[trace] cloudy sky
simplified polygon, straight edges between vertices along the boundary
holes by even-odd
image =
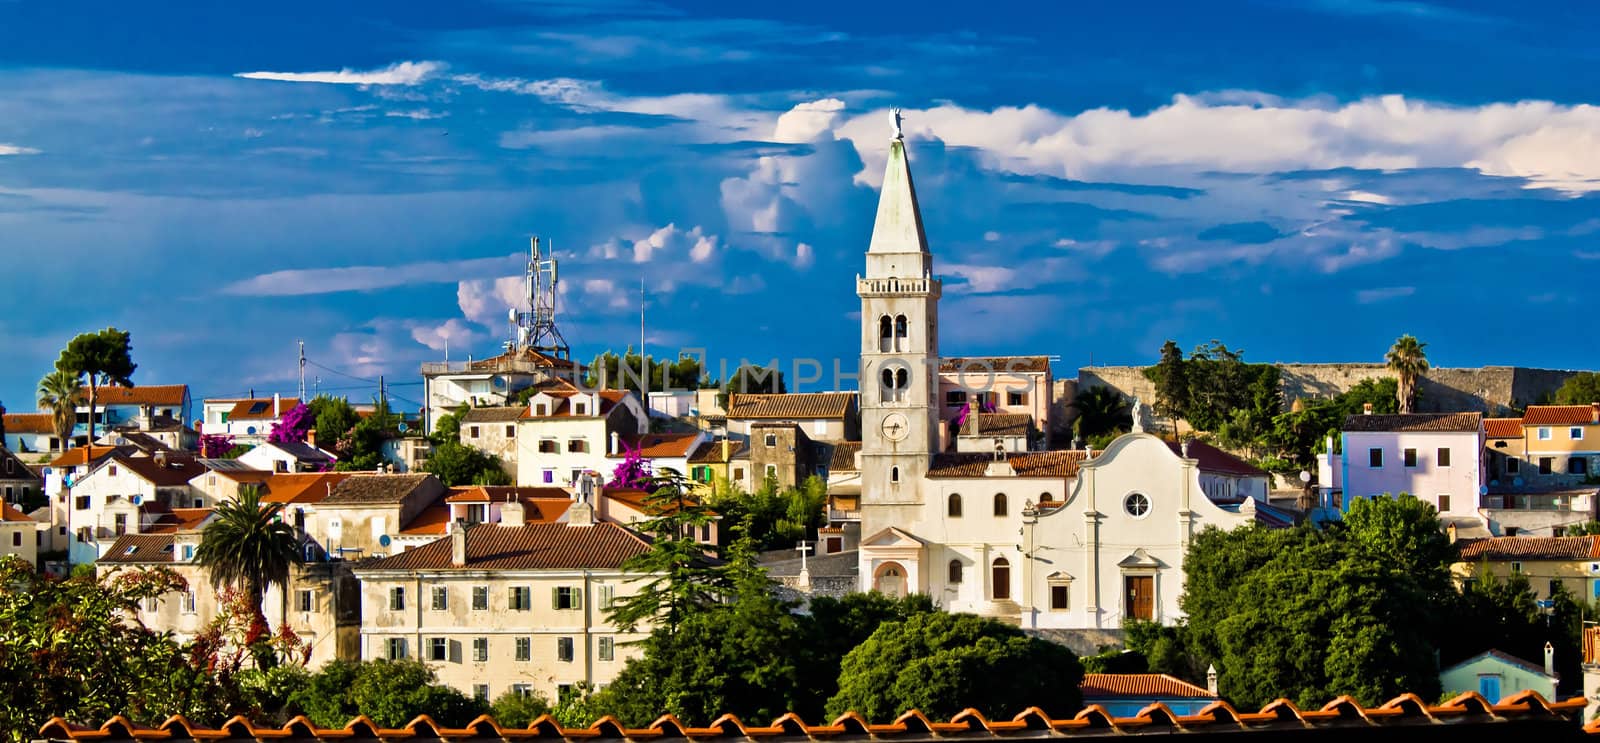
[[[1065,374],[1085,363],[1148,363],[1167,337],[1187,348],[1217,337],[1257,361],[1376,361],[1399,333],[1420,335],[1436,365],[1592,366],[1592,290],[1600,270],[1599,15],[1584,3],[1522,5],[1363,0],[1289,2],[924,4],[567,2],[105,3],[0,0],[0,244],[6,290],[0,299],[0,398],[14,411],[30,409],[35,383],[73,333],[110,324],[133,331],[139,383],[189,382],[197,398],[294,389],[296,341],[303,340],[322,388],[367,399],[372,378],[384,373],[404,405],[420,399],[419,362],[497,352],[530,234],[552,239],[562,261],[562,326],[579,357],[638,343],[641,279],[650,349],[706,348],[714,359],[839,358],[851,369],[858,337],[852,279],[861,269],[894,106],[902,107],[925,220],[944,286],[944,352],[1055,354]]]

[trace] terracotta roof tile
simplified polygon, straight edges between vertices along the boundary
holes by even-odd
[[[113,542],[104,555],[98,559],[96,563],[173,563],[173,535],[169,533],[164,534],[126,534],[119,537]]]
[[[169,510],[152,524],[144,529],[144,533],[155,534],[168,534],[182,532],[194,531],[201,528],[206,521],[214,513],[213,509],[199,508],[177,508]],[[153,510],[147,506],[144,510],[148,511]]]
[[[826,724],[811,724],[790,713],[765,726],[726,715],[704,727],[694,727],[666,714],[645,728],[626,728],[613,717],[603,717],[586,728],[567,728],[547,714],[520,728],[503,727],[487,714],[476,719],[466,728],[451,729],[423,714],[397,730],[381,729],[366,717],[356,717],[341,728],[319,728],[304,717],[293,718],[280,727],[254,724],[242,717],[231,719],[223,729],[208,728],[176,715],[158,727],[142,726],[118,715],[97,726],[78,725],[56,716],[42,726],[37,736],[48,739],[113,743],[182,739],[256,741],[342,740],[367,738],[466,741],[678,740],[746,742],[752,740],[802,739],[884,743],[927,743],[954,738],[973,740],[1039,740],[1184,734],[1194,739],[1237,738],[1238,733],[1257,733],[1272,739],[1304,733],[1308,740],[1359,736],[1365,730],[1406,727],[1417,741],[1534,736],[1546,741],[1600,732],[1600,720],[1579,728],[1587,701],[1580,696],[1554,703],[1530,690],[1516,693],[1492,705],[1474,691],[1432,706],[1414,694],[1404,694],[1379,707],[1363,708],[1349,696],[1337,698],[1321,708],[1303,710],[1283,698],[1256,712],[1241,712],[1220,699],[1194,715],[1179,716],[1163,705],[1153,705],[1130,717],[1114,717],[1101,706],[1092,706],[1071,717],[1053,718],[1038,708],[1026,708],[1011,719],[990,720],[970,708],[946,722],[933,720],[913,709],[890,722],[872,722],[851,711]]]
[[[1481,413],[1407,414],[1379,414],[1367,415],[1359,414],[1348,416],[1344,423],[1344,430],[1351,432],[1474,432],[1480,429],[1482,418]]]
[[[1197,460],[1200,471],[1243,476],[1266,476],[1268,473],[1225,451],[1201,441],[1190,441],[1188,457]],[[1182,445],[1175,442],[1167,442],[1168,447],[1176,454],[1182,455]]]
[[[1463,561],[1486,560],[1578,560],[1600,558],[1600,536],[1585,536],[1563,537],[1496,537],[1481,539],[1460,540],[1457,544],[1459,559]]]
[[[320,502],[326,506],[353,505],[378,505],[399,503],[433,476],[426,474],[358,474],[336,484],[331,494]]]
[[[722,446],[724,439],[706,440],[689,458],[689,462],[693,464],[715,464],[724,463],[722,452]],[[730,441],[728,447],[729,459],[735,458],[745,450],[745,443],[740,441]]]
[[[731,394],[727,407],[727,419],[842,419],[847,416],[855,400],[855,393],[790,393],[786,394]]]
[[[187,385],[141,385],[130,388],[115,386],[106,386],[97,388],[96,405],[151,405],[182,406],[189,395]],[[82,387],[81,392],[82,405],[86,405],[89,398],[89,387]]]
[[[0,521],[9,522],[32,522],[33,519],[24,513],[7,503],[0,503]]]
[[[3,416],[4,428],[8,434],[28,433],[33,434],[54,434],[54,428],[52,416],[48,413],[8,413]]]
[[[976,415],[969,415],[961,429],[961,435],[972,436],[1024,436],[1033,428],[1032,415],[1012,413],[980,413]]]
[[[588,526],[572,526],[562,523],[538,523],[519,526],[503,526],[496,524],[479,524],[466,527],[467,558],[465,566],[451,565],[451,539],[444,538],[393,556],[362,564],[356,571],[400,570],[489,569],[514,570],[617,569],[629,558],[649,550],[649,542],[639,535],[617,524],[601,522]]]
[[[858,441],[834,443],[829,466],[830,472],[850,472],[857,471],[857,465],[855,455],[861,451],[862,443]]]
[[[574,363],[569,360],[563,359],[528,348],[519,352],[511,351],[489,358],[473,361],[468,364],[468,368],[473,371],[491,371],[500,370],[507,366],[508,362],[524,362],[531,363],[537,366],[554,369],[573,369]]]
[[[1022,373],[1036,373],[1049,371],[1049,358],[1042,356],[995,356],[991,357],[951,357],[941,359],[940,371],[945,373],[962,372],[969,376],[984,375],[991,371],[998,374],[1007,372]]]
[[[51,460],[50,465],[56,467],[64,467],[77,466],[98,461],[118,452],[127,453],[132,453],[137,450],[132,447],[90,446],[72,448]]]
[[[1007,454],[1007,459],[1015,473],[1016,478],[1075,478],[1087,452],[1076,450],[1058,450],[1054,451],[1011,453]],[[995,460],[993,454],[979,452],[975,453],[945,453],[936,455],[927,476],[931,478],[985,478],[989,463]]]
[[[496,407],[480,407],[468,409],[460,418],[461,422],[468,423],[514,422],[522,416],[527,409],[523,406],[500,406]]]
[[[291,410],[299,404],[299,398],[279,398],[277,402],[277,413],[274,412],[274,398],[248,398],[238,400],[228,414],[228,421],[261,420],[272,420]]]
[[[441,500],[424,509],[400,530],[400,534],[410,536],[443,535],[447,533],[451,522],[449,505]]]
[[[326,473],[276,473],[269,476],[266,481],[263,502],[272,503],[290,503],[311,504],[318,503],[327,498],[338,484],[357,475],[349,472],[328,472]]]
[[[687,457],[691,449],[703,436],[698,433],[663,433],[621,438],[628,448],[641,448],[640,455],[646,459],[658,458],[672,458]],[[607,458],[624,458],[624,453],[607,454]]]
[[[174,487],[187,484],[190,480],[207,470],[196,458],[186,454],[174,452],[166,452],[153,455],[136,455],[120,453],[113,454],[111,459],[157,487]]]
[[[1524,424],[1531,425],[1593,424],[1600,421],[1600,402],[1589,405],[1529,406],[1524,413],[1523,420]]]
[[[1081,691],[1086,699],[1119,696],[1141,697],[1218,698],[1206,689],[1165,674],[1119,674],[1085,673],[1081,686]]]
[[[1523,418],[1487,418],[1483,420],[1486,431],[1487,438],[1520,438],[1523,434]]]
[[[456,486],[449,489],[449,494],[446,500],[451,503],[502,502],[510,498],[515,498],[520,501],[539,499],[558,499],[571,500],[571,495],[563,488],[551,486],[472,486]]]

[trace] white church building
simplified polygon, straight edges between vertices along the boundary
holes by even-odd
[[[864,274],[855,280],[861,303],[861,540],[858,568],[863,590],[927,594],[947,610],[970,612],[1040,628],[1116,628],[1128,617],[1171,623],[1181,616],[1182,563],[1190,538],[1209,525],[1227,529],[1253,522],[1286,527],[1292,520],[1266,503],[1266,474],[1202,443],[1179,447],[1143,432],[1142,415],[1136,415],[1135,431],[1116,440],[1104,451],[1017,451],[998,442],[993,452],[942,451],[938,316],[941,282],[935,277],[903,140],[896,123]],[[1260,486],[1220,489],[1215,483],[1258,480]]]

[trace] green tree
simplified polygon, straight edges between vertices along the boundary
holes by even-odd
[[[30,564],[14,556],[0,557],[0,694],[0,735],[11,741],[29,740],[49,717],[59,715],[80,723],[97,724],[120,713],[140,724],[157,725],[173,714],[183,714],[202,724],[219,725],[228,712],[227,688],[193,664],[190,652],[166,635],[152,632],[135,619],[140,602],[187,588],[183,578],[167,568],[118,572],[98,582],[91,573],[60,580],[37,575]]]
[[[399,660],[377,660],[364,664],[349,689],[350,700],[358,712],[370,718],[381,727],[397,729],[421,714],[428,714],[441,724],[450,727],[461,727],[486,710],[487,705],[466,695],[452,687],[438,684],[434,670],[422,661],[403,659]]]
[[[137,367],[131,359],[131,346],[129,333],[109,327],[101,331],[81,334],[72,339],[61,353],[56,363],[56,370],[86,379],[89,389],[89,439],[91,443],[96,439],[95,418],[98,390],[101,386],[112,385],[132,388],[134,384],[131,378]]]
[[[741,365],[723,387],[718,396],[718,405],[726,407],[730,394],[781,394],[787,392],[784,375],[776,366],[768,367],[753,364]]]
[[[298,542],[294,529],[281,520],[282,503],[263,504],[260,489],[253,486],[243,486],[236,500],[224,501],[217,506],[213,520],[203,530],[200,544],[195,553],[195,562],[206,570],[213,587],[235,585],[246,593],[257,617],[263,617],[262,606],[264,593],[271,585],[286,586],[292,565],[299,560]]]
[[[1053,716],[1066,716],[1081,707],[1082,668],[1076,656],[1065,647],[1028,636],[1016,627],[973,615],[936,612],[914,615],[903,621],[886,623],[844,658],[839,677],[839,692],[827,702],[829,717],[853,710],[873,721],[887,721],[912,708],[934,718],[948,718],[971,706],[991,718],[1007,718],[1033,705]]]
[[[469,408],[468,404],[463,403],[450,412],[440,416],[434,423],[434,431],[429,437],[436,446],[451,442],[460,443],[460,428],[461,418]]]
[[[1155,385],[1156,399],[1152,402],[1155,413],[1174,420],[1186,418],[1191,394],[1186,362],[1177,344],[1169,338],[1160,350],[1160,360],[1156,365],[1145,370],[1144,375]]]
[[[644,501],[649,518],[634,527],[652,537],[652,550],[628,559],[622,567],[625,572],[640,575],[643,582],[634,594],[617,600],[609,611],[609,619],[620,628],[630,630],[642,622],[654,621],[670,635],[676,633],[682,622],[695,610],[715,602],[730,592],[725,569],[707,554],[706,547],[694,538],[713,518],[712,511],[693,494],[694,483],[675,470],[664,468],[651,479],[650,494]]]
[[[661,360],[651,356],[640,357],[630,346],[621,356],[609,350],[597,356],[589,366],[586,382],[589,386],[631,390],[642,397],[648,391],[679,390],[693,390],[715,385],[706,376],[697,357],[685,354],[673,361]]]
[[[525,728],[534,720],[552,711],[549,701],[540,694],[532,693],[524,693],[514,690],[508,690],[495,699],[490,709],[490,713],[501,726],[507,728]],[[590,723],[584,723],[583,728]]]
[[[71,448],[72,434],[76,424],[76,410],[81,401],[81,388],[78,375],[67,371],[55,370],[40,379],[37,395],[37,407],[50,413],[53,430],[60,441],[62,452]]]
[[[1386,367],[1396,373],[1398,382],[1397,393],[1398,412],[1404,414],[1412,413],[1415,400],[1415,390],[1417,377],[1427,372],[1430,367],[1425,352],[1426,343],[1419,342],[1417,338],[1408,334],[1400,336],[1385,356]]]
[[[322,665],[316,673],[310,675],[305,684],[290,694],[289,705],[292,710],[304,715],[318,727],[336,729],[341,728],[360,713],[349,694],[364,666],[363,662],[333,659]]]
[[[315,398],[308,406],[315,421],[314,428],[317,446],[326,450],[335,451],[339,443],[361,420],[357,413],[346,399],[322,395]]]
[[[1600,373],[1592,372],[1578,372],[1567,380],[1555,393],[1555,403],[1561,405],[1582,405],[1600,402]]]
[[[472,484],[498,484],[507,478],[498,458],[473,447],[454,441],[448,441],[435,447],[423,469],[434,475],[447,487]],[[496,482],[481,482],[492,479]]]
[[[1131,430],[1131,403],[1114,389],[1107,387],[1093,387],[1078,392],[1071,405],[1079,414],[1075,424],[1079,436],[1086,439],[1117,431]]]
[[[920,593],[897,598],[874,591],[865,593],[851,593],[839,598],[813,595],[807,608],[808,615],[803,627],[806,633],[805,640],[793,649],[803,654],[800,666],[802,693],[792,710],[807,720],[825,718],[827,701],[839,691],[839,669],[846,655],[869,638],[884,623],[903,621],[913,616],[939,611],[930,598]]]
[[[386,400],[377,400],[372,414],[359,419],[338,441],[336,451],[341,458],[335,469],[342,471],[366,471],[375,469],[384,462],[383,447],[386,441],[399,435],[398,428],[401,418],[391,412]]]

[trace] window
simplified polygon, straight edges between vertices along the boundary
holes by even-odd
[[[906,315],[897,315],[895,319],[895,327],[894,331],[896,350],[905,350],[902,340],[908,337],[908,321]]]
[[[1440,494],[1438,497],[1437,509],[1440,513],[1444,513],[1450,510],[1451,504],[1451,496],[1448,494]]]
[[[303,613],[313,611],[313,594],[311,590],[299,590],[296,592],[298,611]]]
[[[539,403],[534,406],[534,414],[537,416],[548,416],[548,406],[544,403]]]
[[[1151,509],[1151,503],[1148,497],[1141,493],[1133,493],[1124,498],[1124,509],[1131,516],[1137,518],[1141,518],[1147,515]]]
[[[531,660],[531,638],[525,637],[517,637],[515,640],[515,653],[514,657],[516,661],[526,662]]]
[[[607,584],[601,584],[596,586],[599,602],[599,608],[604,609],[609,609],[613,605],[614,599],[614,587]]]
[[[959,406],[967,402],[967,393],[963,390],[954,390],[946,392],[946,406]]]
[[[1504,528],[1504,535],[1509,537],[1512,536],[1517,536],[1521,531],[1516,527],[1511,527],[1509,526]],[[1521,564],[1517,563],[1519,565]]]
[[[182,613],[188,614],[192,614],[196,612],[196,597],[194,591],[187,591],[182,594],[181,598],[180,609]]]
[[[487,520],[488,504],[469,504],[466,510],[466,520],[470,523],[483,523]]]
[[[431,609],[434,611],[444,611],[448,609],[448,589],[444,586],[434,586],[431,590]]]
[[[389,638],[387,642],[387,657],[391,660],[397,660],[406,658],[406,640],[403,638]]]
[[[947,503],[947,513],[948,517],[956,518],[962,516],[962,502],[960,494],[956,493],[952,493],[949,497]]]
[[[473,684],[473,694],[474,698],[480,701],[485,702],[489,702],[490,688],[488,684]]]
[[[518,695],[526,697],[532,695],[532,688],[531,684],[523,683],[515,683],[511,685],[511,690]]]
[[[148,613],[153,613],[160,610],[159,599],[154,597],[151,597],[144,599],[143,604],[144,611]]]
[[[1508,474],[1516,474],[1519,472],[1520,460],[1513,457],[1508,457],[1505,461],[1505,472]]]
[[[582,608],[582,592],[580,588],[565,586],[553,588],[553,608],[560,610],[572,610]]]
[[[733,467],[733,480],[737,482],[742,482],[745,477],[745,471],[743,467]]]
[[[764,435],[764,446],[769,447],[773,447],[777,446],[777,438],[775,434],[769,433]]]
[[[390,591],[390,610],[395,611],[405,610],[405,589],[402,587],[393,587]]]
[[[111,465],[108,469],[108,475],[114,477],[118,475],[118,469],[116,465]]]
[[[1449,448],[1439,448],[1436,453],[1436,465],[1440,467],[1447,467],[1451,465],[1451,457]]]
[[[1008,600],[1010,596],[1010,571],[1008,559],[1001,557],[992,562],[992,599],[997,600]]]
[[[484,637],[473,638],[472,649],[473,662],[486,662],[488,659],[488,638]]]
[[[469,437],[474,439],[479,438],[480,434],[480,426],[474,425],[469,427]]]
[[[1569,458],[1567,470],[1568,474],[1583,475],[1587,475],[1587,460],[1583,457],[1579,456]]]
[[[843,537],[828,537],[826,541],[826,554],[835,554],[843,551]]]
[[[1369,451],[1369,466],[1373,468],[1381,468],[1383,465],[1383,451],[1379,448],[1371,448]]]
[[[993,499],[993,515],[997,517],[1003,517],[1008,515],[1007,497],[1004,493],[997,493]]]
[[[557,639],[557,660],[561,662],[572,662],[574,658],[574,642],[572,637],[561,637]]]
[[[75,498],[75,506],[77,510],[87,510],[91,508],[91,503],[90,496],[79,496]]]
[[[602,637],[598,639],[598,660],[603,661],[610,661],[614,660],[614,638],[608,637]]]
[[[22,547],[23,536],[22,532],[18,531],[14,531],[12,534],[12,547]]]
[[[115,514],[114,519],[114,531],[117,536],[121,536],[126,534],[127,522],[127,518],[126,514]]]
[[[948,565],[948,571],[947,582],[954,584],[961,584],[963,575],[963,567],[961,561],[953,558]]]
[[[574,415],[579,416],[587,415],[587,405],[583,402],[577,402],[574,406]]]
[[[1553,457],[1541,457],[1539,461],[1539,474],[1544,475],[1552,474],[1553,464]]]
[[[1552,437],[1552,429],[1548,427],[1541,427],[1537,429],[1537,440],[1550,440]]]
[[[1522,563],[1517,561],[1510,562],[1510,568],[1512,573],[1522,573]]]
[[[1583,440],[1583,427],[1574,426],[1574,427],[1569,428],[1569,438],[1573,440]]]
[[[885,368],[881,373],[881,379],[880,402],[900,402],[904,401],[906,393],[909,388],[909,370],[903,366],[891,368]]]
[[[568,443],[568,453],[583,453],[588,451],[587,442],[583,439],[571,439]]]
[[[516,611],[526,611],[531,609],[531,588],[524,586],[520,587],[513,587],[509,589],[508,609]]]
[[[891,483],[900,483],[900,470],[898,466],[891,467],[890,479]]]
[[[539,442],[538,449],[539,453],[559,453],[559,443],[553,439],[544,439]]]
[[[1069,589],[1068,585],[1050,585],[1050,609],[1059,611],[1068,609]]]
[[[1026,394],[1021,392],[1015,392],[1007,391],[1007,405],[1012,406],[1020,406],[1026,404]]]
[[[1417,466],[1417,450],[1413,448],[1408,448],[1403,450],[1403,466],[1409,468],[1413,468]]]
[[[880,352],[891,351],[892,321],[889,316],[885,315],[880,317],[879,322],[879,348]]]
[[[487,586],[475,586],[472,590],[471,608],[476,611],[482,611],[488,609],[489,590]]]
[[[446,661],[448,658],[448,642],[446,638],[438,637],[430,638],[429,647],[429,660],[436,661]]]
[[[554,482],[555,471],[552,469],[545,469],[543,472],[543,482],[547,484]]]

